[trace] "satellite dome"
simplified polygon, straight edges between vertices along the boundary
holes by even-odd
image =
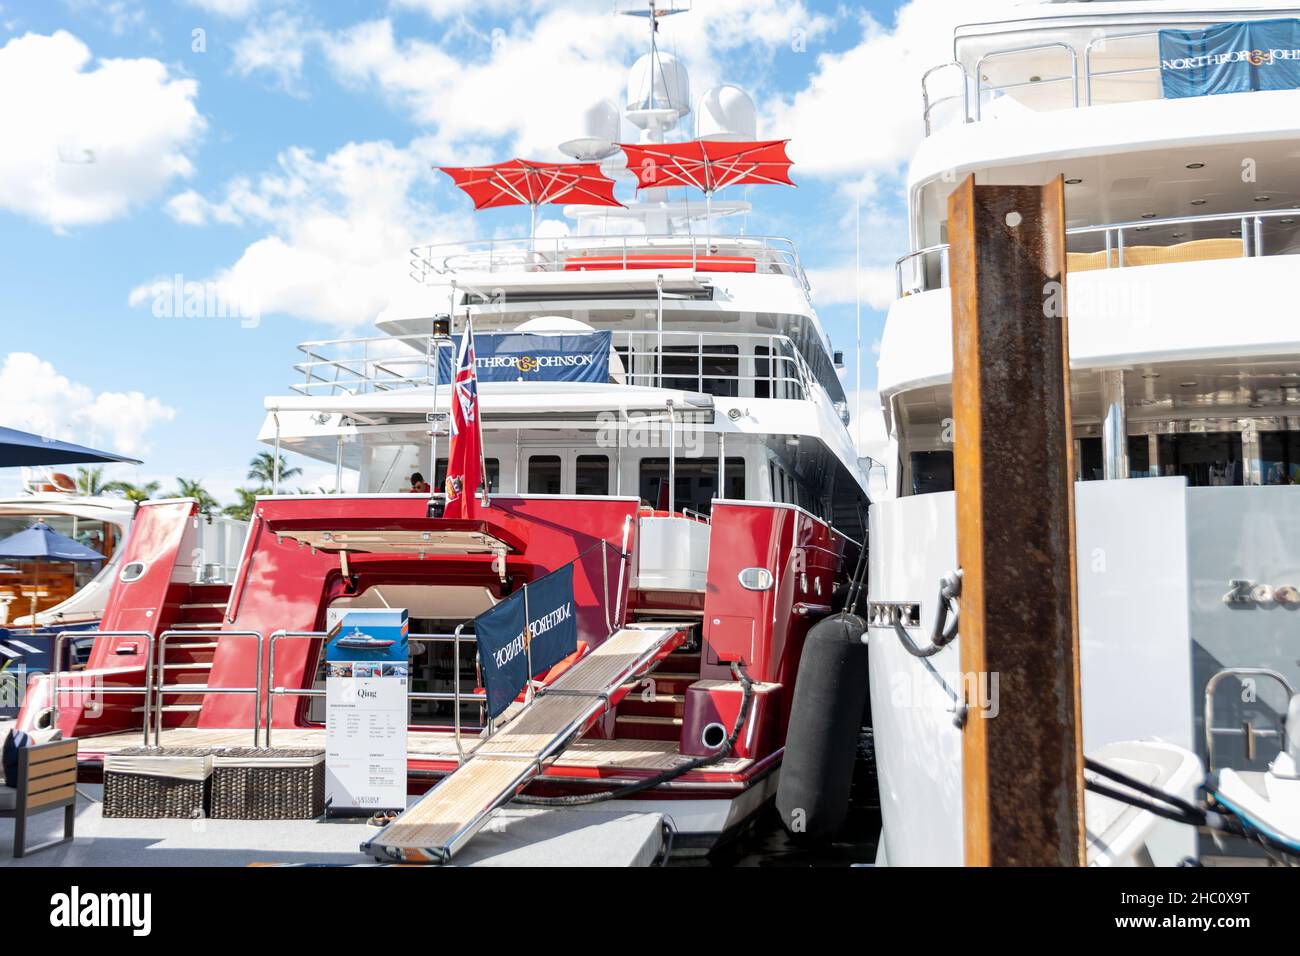
[[[756,110],[754,102],[747,92],[735,85],[723,84],[712,88],[705,92],[697,104],[696,117],[696,139],[743,141],[756,139]]]
[[[619,150],[616,144],[620,138],[620,117],[616,106],[606,98],[591,104],[582,114],[582,135],[561,144],[560,149],[567,155],[584,162],[599,160],[612,155]]]
[[[681,117],[690,112],[690,90],[687,69],[669,53],[657,52],[652,54],[645,54],[636,61],[629,71],[627,94],[627,107],[629,112],[648,111],[670,111]]]

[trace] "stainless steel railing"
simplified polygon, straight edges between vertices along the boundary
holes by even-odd
[[[1082,45],[1082,64],[1076,44],[1063,41],[1012,47],[984,52],[971,70],[959,60],[941,64],[926,70],[921,79],[925,136],[931,135],[935,128],[934,109],[961,100],[961,110],[955,118],[962,123],[979,122],[983,117],[986,97],[1010,91],[1041,87],[1051,83],[1069,84],[1069,95],[1061,97],[1055,108],[1075,108],[1103,103],[1132,102],[1163,98],[1163,89],[1158,83],[1144,89],[1107,94],[1106,86],[1116,81],[1160,73],[1159,29],[1123,34],[1094,36]],[[1041,57],[1031,64],[1030,57],[1054,49],[1065,51],[1069,69],[1056,76],[1027,75],[1023,78],[1001,83],[988,83],[984,67],[990,62],[1019,56],[1025,58],[1028,69],[1041,67]],[[937,96],[931,85],[944,80],[951,82],[950,71],[956,71],[962,85],[962,92]],[[1226,18],[1207,17],[1207,22],[1226,22]],[[1144,49],[1138,41],[1156,41]],[[1108,67],[1106,60],[1122,64]]]
[[[1073,227],[1066,230],[1067,240],[1095,236],[1095,241],[1075,244],[1094,246],[1086,252],[1107,252],[1105,268],[1138,267],[1125,259],[1125,253],[1135,235],[1187,227],[1221,225],[1223,236],[1201,235],[1196,238],[1230,238],[1241,243],[1241,258],[1252,258],[1291,253],[1289,245],[1280,250],[1272,250],[1267,241],[1267,228],[1274,223],[1281,226],[1300,225],[1300,207],[1275,210],[1144,219],[1100,225]],[[948,244],[941,244],[924,248],[901,257],[895,261],[896,297],[948,287]],[[1176,240],[1187,238],[1185,234],[1171,232],[1168,238]],[[1163,248],[1174,247],[1175,241],[1157,244]]]
[[[806,292],[811,288],[794,242],[780,236],[660,234],[623,236],[570,236],[543,238],[497,239],[420,245],[411,249],[411,276],[420,283],[443,283],[446,277],[464,273],[543,272],[575,271],[587,257],[601,257],[603,269],[615,264],[619,270],[646,270],[646,257],[672,257],[667,265],[653,265],[657,268],[677,267],[709,272],[710,257],[733,256],[753,259],[758,274],[783,274],[794,278]]]
[[[719,333],[647,329],[643,330],[612,330],[612,346],[624,370],[611,369],[611,377],[634,386],[682,388],[681,381],[702,393],[708,382],[735,382],[739,394],[742,382],[766,387],[768,397],[802,399],[809,397],[814,376],[806,360],[789,336],[758,333]],[[293,366],[303,379],[289,388],[302,395],[352,395],[447,384],[440,380],[439,353],[451,349],[448,338],[430,335],[404,335],[310,341],[297,346],[304,358]],[[719,374],[705,365],[736,361],[737,374]]]
[[[161,746],[161,736],[163,728],[163,715],[165,711],[164,694],[246,694],[254,696],[253,733],[253,747],[260,746],[259,722],[262,688],[262,666],[264,638],[261,632],[253,630],[224,630],[213,632],[178,629],[164,631],[159,635],[155,672],[151,681],[156,702],[154,708],[154,746]],[[214,687],[209,684],[168,684],[166,680],[166,654],[167,644],[170,639],[178,636],[190,638],[210,636],[214,634],[222,638],[233,637],[257,638],[257,650],[254,687]]]
[[[419,642],[455,642],[453,692],[412,692],[408,694],[408,701],[424,700],[454,702],[454,731],[458,752],[462,756],[460,709],[463,702],[486,702],[486,694],[467,693],[460,691],[459,646],[462,642],[476,643],[476,636],[462,634],[464,623],[451,633],[435,634],[408,634],[408,640]],[[284,687],[275,685],[275,648],[278,640],[288,639],[327,640],[331,635],[327,632],[277,630],[270,635],[265,700],[265,738],[267,748],[271,747],[273,723],[273,703],[276,696],[305,697],[323,697],[327,692],[311,687]]]
[[[1220,682],[1226,677],[1245,678],[1262,678],[1272,681],[1283,689],[1289,701],[1297,692],[1284,675],[1270,668],[1256,667],[1236,667],[1223,669],[1217,672],[1207,681],[1204,692],[1204,743],[1206,751],[1206,773],[1213,773],[1215,769],[1214,752],[1214,737],[1219,734],[1238,734],[1243,735],[1248,758],[1253,759],[1253,740],[1255,736],[1278,736],[1280,751],[1287,751],[1286,725],[1284,719],[1277,719],[1278,727],[1274,731],[1254,729],[1249,723],[1242,727],[1222,728],[1214,725],[1215,690]]]
[[[58,727],[60,693],[110,695],[131,695],[138,694],[143,696],[143,746],[149,746],[151,693],[152,689],[153,639],[148,631],[61,631],[54,637],[51,675],[51,727]],[[144,683],[138,687],[77,687],[61,690],[59,665],[63,658],[62,651],[65,638],[89,636],[111,638],[136,638],[142,640],[145,650]],[[86,672],[68,672],[69,676],[75,673],[84,678]],[[91,673],[92,678],[102,679],[102,675]]]

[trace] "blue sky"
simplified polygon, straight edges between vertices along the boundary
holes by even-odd
[[[554,145],[576,134],[582,110],[600,96],[618,97],[629,65],[645,48],[644,21],[611,15],[611,0],[401,0],[310,4],[294,0],[0,0],[0,122],[8,140],[0,171],[0,423],[135,452],[146,464],[115,475],[130,480],[200,478],[227,499],[255,453],[264,396],[286,392],[299,341],[365,333],[379,307],[406,278],[404,248],[421,240],[524,234],[528,215],[516,209],[477,215],[429,164],[491,161],[515,155],[562,160]],[[790,137],[798,189],[754,188],[749,232],[789,236],[800,245],[831,338],[853,358],[853,202],[863,202],[863,386],[874,385],[874,354],[892,281],[891,262],[905,248],[901,176],[919,133],[919,73],[944,57],[959,0],[915,0],[909,4],[698,0],[691,12],[664,22],[661,43],[690,69],[693,98],[719,81],[744,85],[759,103],[759,136]],[[260,305],[260,319],[156,316],[150,284],[179,273],[187,281],[215,281]],[[325,483],[330,467],[309,465],[305,485]]]

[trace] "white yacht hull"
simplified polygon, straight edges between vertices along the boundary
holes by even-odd
[[[1076,487],[1079,618],[1084,749],[1089,755],[1118,742],[1155,738],[1206,758],[1203,690],[1210,675],[1228,666],[1272,666],[1300,687],[1293,637],[1300,609],[1276,605],[1231,606],[1223,601],[1233,579],[1300,588],[1300,487],[1187,488],[1182,478],[1079,483]],[[957,641],[927,660],[911,656],[889,626],[869,629],[872,713],[881,792],[883,858],[896,865],[960,865],[963,861],[961,730],[954,724],[953,700],[962,690]],[[934,619],[939,577],[957,566],[953,494],[940,492],[873,504],[870,601],[920,602],[922,626],[911,634],[922,645]],[[1258,701],[1241,702],[1257,689],[1226,680],[1216,696],[1215,727],[1240,728],[1242,719],[1260,720],[1260,712],[1285,714],[1286,702],[1274,687],[1258,686]],[[1171,864],[1197,853],[1195,832],[1184,826],[1161,834],[1146,847],[1154,863]],[[1239,736],[1215,735],[1216,765],[1240,765],[1245,759]],[[991,679],[973,684],[989,702],[989,714],[1015,703],[999,697]],[[1257,761],[1275,754],[1277,741],[1261,723]],[[972,710],[969,719],[989,719]]]

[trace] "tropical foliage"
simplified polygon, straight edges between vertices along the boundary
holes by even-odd
[[[119,480],[105,483],[102,490],[109,493],[117,494],[131,501],[142,502],[150,499],[160,490],[161,482],[154,481],[138,484]]]

